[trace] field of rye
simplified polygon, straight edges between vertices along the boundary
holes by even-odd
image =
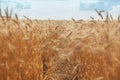
[[[120,17],[118,17],[118,20],[113,20],[112,16],[107,13],[106,18],[101,20],[96,20],[95,21],[93,17],[91,17],[92,20],[85,21],[83,20],[73,20],[75,19],[69,20],[32,20],[24,16],[24,19],[19,19],[19,18],[16,13],[14,16],[11,11],[10,14],[7,8],[5,11],[5,16],[2,16],[1,9],[0,12],[0,80],[120,80],[120,75],[119,77],[120,71]],[[102,15],[97,11],[100,17],[102,18]]]

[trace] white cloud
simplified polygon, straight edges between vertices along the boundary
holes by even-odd
[[[98,0],[81,0],[81,2],[87,5],[100,2],[102,1]]]
[[[118,15],[120,15],[120,5],[116,5],[111,7],[113,8],[110,10],[110,12],[113,16],[113,17],[117,19]]]

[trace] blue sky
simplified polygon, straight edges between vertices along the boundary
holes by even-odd
[[[1,5],[2,9],[5,9],[6,6],[9,6],[9,8],[13,8],[14,12],[15,14],[16,12],[19,16],[23,17],[21,16],[25,15],[33,19],[49,19],[47,18],[52,19],[71,19],[72,17],[76,19],[90,19],[90,16],[92,16],[96,18],[96,19],[99,18],[95,11],[93,10],[96,9],[108,11],[112,14],[115,19],[120,13],[120,0],[0,0],[0,7]]]

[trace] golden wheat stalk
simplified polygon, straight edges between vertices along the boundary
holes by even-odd
[[[67,38],[71,35],[72,35],[73,32],[71,32],[65,37]]]
[[[118,22],[120,22],[120,14],[118,17]]]
[[[95,19],[91,16],[89,17],[93,20]]]
[[[77,23],[77,21],[73,18],[71,18],[73,22]]]
[[[19,19],[17,13],[16,15],[15,13],[15,17],[18,22]]]
[[[5,11],[6,19],[9,20],[9,14],[8,7],[6,7]]]
[[[10,20],[12,17],[13,9],[12,7],[9,15]]]
[[[111,14],[110,13],[110,17],[113,22],[113,18]]]
[[[98,11],[96,8],[95,10],[97,13],[101,18],[102,19],[103,19],[102,12],[104,12],[104,10]]]
[[[0,18],[2,15],[2,11],[0,6]]]
[[[2,20],[3,22],[4,20],[4,18],[2,14],[2,10],[0,6],[0,16]]]
[[[26,18],[29,22],[30,20],[30,23],[33,23],[31,19],[25,16],[22,17]]]
[[[106,20],[104,21],[108,22],[109,20],[109,12],[106,12]]]

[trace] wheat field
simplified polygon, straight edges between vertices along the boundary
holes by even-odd
[[[68,20],[32,20],[24,16],[25,19],[21,19],[16,15],[18,14],[13,15],[12,16],[10,11],[10,14],[6,8],[5,14],[7,15],[3,16],[2,15],[0,11],[0,80],[120,80],[120,75],[119,77],[120,71],[120,17],[118,17],[118,20],[114,20],[113,21],[112,16],[107,15],[105,20],[94,20],[91,16],[92,20],[87,20],[89,21],[79,20],[74,20],[76,19]]]

